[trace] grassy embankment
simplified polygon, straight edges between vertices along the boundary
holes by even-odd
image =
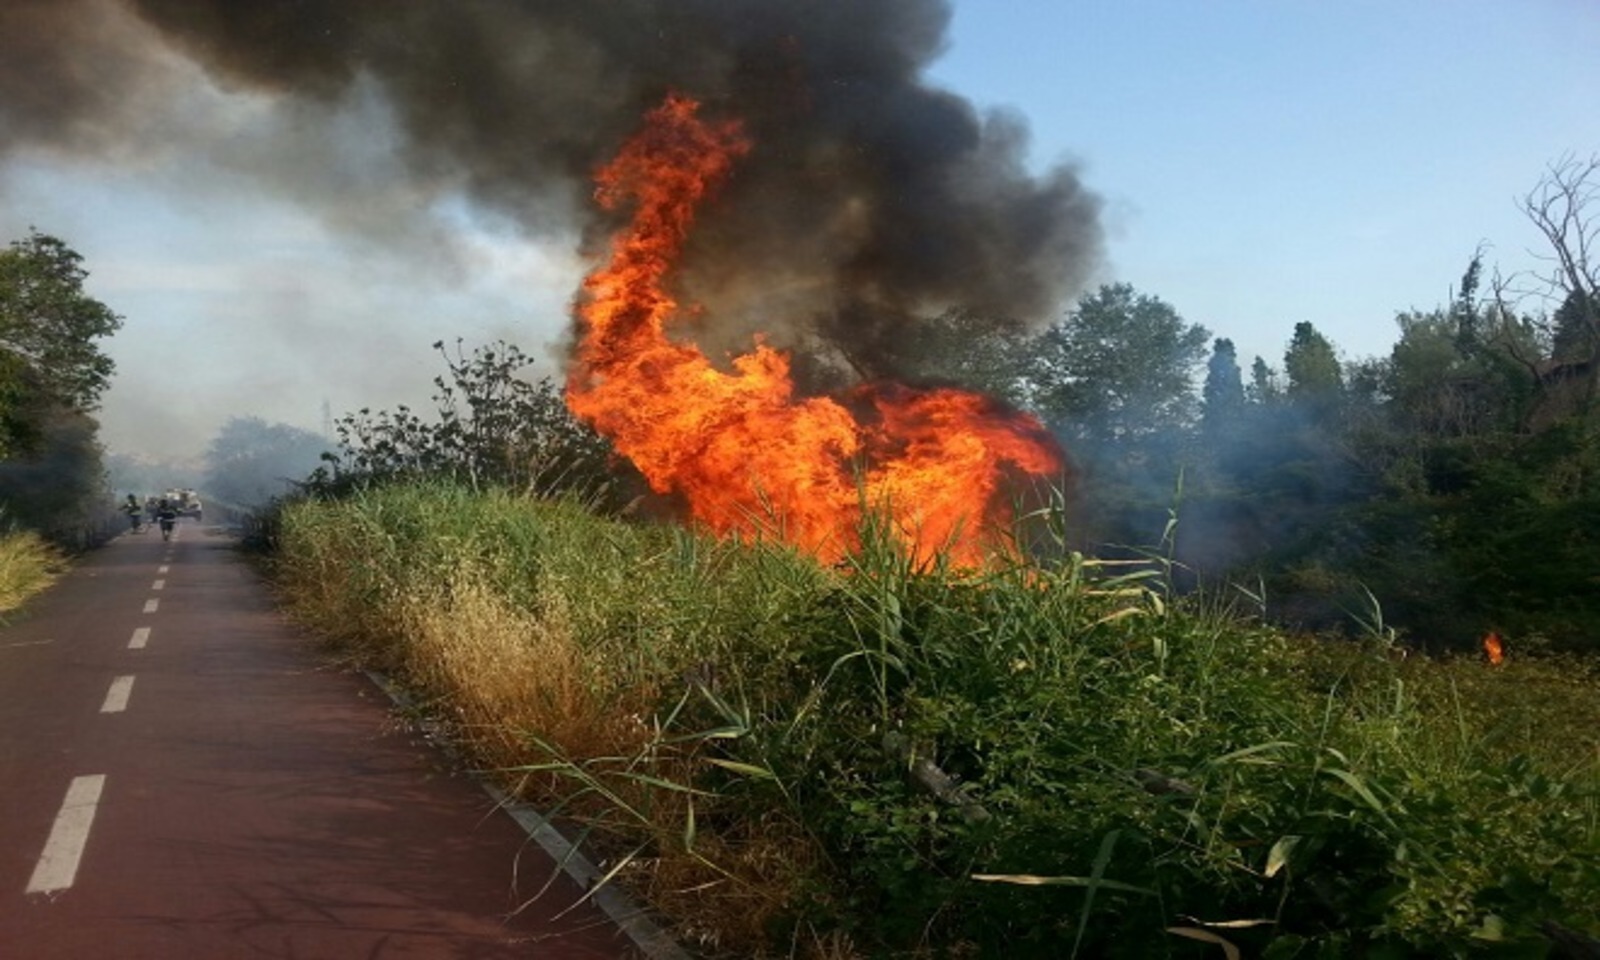
[[[60,573],[64,562],[60,554],[35,533],[28,531],[0,532],[0,614],[14,610],[51,584]]]
[[[1543,921],[1600,934],[1600,679],[1590,664],[1515,656],[1505,665],[1403,658],[1380,623],[1363,643],[1312,642],[1265,629],[1214,597],[1169,597],[1158,558],[1145,568],[1106,567],[1075,555],[1052,565],[1013,564],[980,576],[914,572],[881,541],[840,569],[826,569],[780,549],[709,542],[673,528],[608,522],[573,505],[433,488],[388,489],[338,504],[293,504],[282,514],[276,576],[294,612],[362,662],[391,671],[427,700],[480,763],[603,834],[620,881],[649,897],[699,948],[734,956],[1223,956],[1222,940],[1267,956],[1543,956]]]

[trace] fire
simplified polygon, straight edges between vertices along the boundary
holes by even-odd
[[[1483,637],[1482,644],[1485,655],[1490,665],[1499,666],[1504,662],[1504,647],[1502,641],[1497,632],[1491,631]]]
[[[921,563],[943,547],[957,564],[976,565],[983,557],[986,534],[1008,519],[1001,483],[1008,470],[1044,477],[1063,468],[1057,446],[1038,422],[977,394],[951,389],[916,389],[894,384],[862,386],[846,398],[795,397],[788,355],[757,339],[751,351],[733,358],[731,373],[716,368],[697,346],[668,335],[681,306],[668,291],[668,281],[699,204],[751,147],[737,122],[707,122],[692,99],[675,95],[647,116],[645,126],[597,176],[596,200],[607,210],[632,205],[631,222],[612,239],[608,261],[586,277],[579,300],[580,339],[567,386],[569,409],[612,440],[615,448],[634,463],[657,492],[682,494],[694,519],[723,535],[776,535],[828,561],[854,547],[864,506],[884,510]]]

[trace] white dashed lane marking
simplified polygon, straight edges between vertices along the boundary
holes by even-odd
[[[141,627],[135,629],[128,645],[128,649],[142,649],[146,646],[152,629],[148,627]]]
[[[152,613],[157,612],[159,604],[159,600],[153,598],[146,601],[143,610],[144,613]]]
[[[73,884],[89,835],[105,781],[105,775],[88,775],[74,778],[57,815],[42,853],[26,889],[26,893],[50,893],[70,888]]]
[[[165,579],[158,579],[153,582],[151,590],[159,591],[164,589],[165,583]]]
[[[117,676],[112,682],[100,711],[102,713],[120,713],[126,709],[135,679],[133,675]]]
[[[164,564],[159,566],[157,572],[161,574],[165,574],[169,572],[171,566]]]
[[[54,639],[44,639],[44,640],[16,642],[4,644],[0,644],[0,648],[16,648],[33,646],[46,645],[54,642]]]

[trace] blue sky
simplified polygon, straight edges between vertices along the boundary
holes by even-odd
[[[1296,321],[1310,320],[1349,358],[1386,354],[1395,337],[1394,313],[1441,304],[1479,243],[1504,274],[1535,267],[1539,238],[1515,206],[1553,160],[1600,151],[1600,0],[956,0],[948,47],[928,78],[988,109],[1014,110],[1032,127],[1034,165],[1069,162],[1104,200],[1108,245],[1101,281],[1126,281],[1237,344],[1243,363],[1259,353],[1276,366]],[[165,152],[156,136],[105,163],[22,154],[0,169],[0,236],[20,238],[30,224],[62,237],[87,257],[91,291],[126,317],[126,328],[107,345],[120,367],[101,419],[113,450],[196,454],[227,416],[253,414],[317,430],[325,403],[334,413],[425,400],[441,364],[428,348],[434,340],[509,338],[534,353],[557,341],[582,265],[564,244],[537,246],[448,203],[432,207],[425,225],[379,222],[355,225],[385,243],[353,243],[320,216],[286,201],[283,186],[256,184],[230,166],[230,151],[271,150],[272,122],[304,122],[303,114],[262,121],[262,103],[210,87],[190,68],[175,63],[170,82],[186,91],[162,121],[207,145],[205,177],[190,168],[194,155]],[[335,123],[381,123],[382,109],[366,101],[338,111]],[[349,157],[330,152],[327,161],[381,174],[382,156]]]
[[[1143,0],[1074,3],[1055,0],[957,0],[949,50],[932,71],[933,79],[983,104],[1011,106],[1030,120],[1036,162],[1072,161],[1107,202],[1108,280],[1125,281],[1172,304],[1185,318],[1235,340],[1243,362],[1260,353],[1276,367],[1296,321],[1311,321],[1350,358],[1386,354],[1396,339],[1395,312],[1443,303],[1480,242],[1487,244],[1485,260],[1507,274],[1539,266],[1529,253],[1542,245],[1515,203],[1559,156],[1600,152],[1600,4],[1594,0]]]

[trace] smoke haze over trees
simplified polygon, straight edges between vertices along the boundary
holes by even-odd
[[[1489,628],[1523,639],[1591,649],[1600,613],[1593,600],[1592,571],[1600,568],[1600,423],[1585,388],[1596,350],[1570,293],[1512,303],[1498,278],[1487,291],[1481,252],[1472,256],[1451,300],[1435,310],[1397,313],[1397,339],[1388,356],[1347,360],[1313,323],[1292,323],[1278,365],[1254,356],[1247,381],[1233,342],[1187,321],[1170,304],[1123,284],[1104,285],[1042,331],[953,310],[923,321],[922,335],[903,345],[895,362],[917,380],[973,386],[1038,414],[1065,439],[1077,488],[1070,518],[1075,547],[1104,556],[1154,546],[1173,509],[1179,518],[1173,557],[1183,565],[1182,582],[1248,582],[1268,618],[1312,628],[1346,628],[1367,609],[1369,590],[1410,641],[1434,649],[1471,645]],[[428,420],[406,409],[347,417],[336,479],[435,476],[527,488],[535,485],[504,450],[540,464],[574,457],[588,479],[610,473],[600,444],[570,421],[546,382],[536,387],[515,380],[526,359],[503,343],[469,357],[445,353],[452,379],[437,378],[439,417]],[[490,412],[528,404],[523,433]]]
[[[812,386],[891,375],[968,384],[1044,415],[1083,466],[1085,543],[1142,543],[1158,532],[1183,469],[1181,552],[1207,570],[1271,569],[1283,611],[1319,623],[1342,604],[1363,569],[1387,576],[1398,605],[1421,616],[1430,591],[1454,597],[1455,620],[1426,627],[1459,638],[1494,619],[1536,618],[1532,572],[1572,590],[1589,548],[1600,301],[1594,275],[1594,161],[1558,160],[1523,206],[1549,242],[1549,274],[1501,280],[1476,259],[1446,306],[1403,313],[1391,354],[1350,362],[1317,326],[1285,313],[1285,353],[1244,363],[1222,316],[1193,324],[1155,293],[1107,283],[1072,303],[1101,266],[1101,203],[1069,165],[1031,172],[1025,123],[930,84],[926,72],[945,44],[951,7],[937,0],[735,5],[714,0],[417,4],[199,0],[61,0],[0,5],[0,162],[23,153],[135,165],[165,153],[194,151],[225,186],[248,182],[303,206],[335,231],[457,267],[457,243],[432,215],[454,197],[525,236],[572,238],[592,253],[614,224],[590,202],[589,175],[669,91],[702,98],[709,113],[742,121],[755,148],[702,218],[685,254],[679,294],[700,306],[685,328],[713,357],[762,331],[792,350]],[[9,371],[8,383],[48,409],[5,395],[8,440],[25,444],[29,427],[88,415],[108,372],[87,353],[78,380],[49,383],[39,363]],[[406,447],[410,420],[362,421],[345,423]],[[1525,540],[1473,521],[1490,507],[1522,517]],[[254,124],[216,124],[222,99],[251,97]],[[1553,568],[1512,560],[1538,543],[1567,561]],[[240,411],[266,450],[272,426]],[[498,437],[486,422],[463,416],[455,423]],[[1486,608],[1493,588],[1504,593],[1507,612]],[[115,327],[109,311],[83,329]]]
[[[331,447],[330,441],[319,434],[279,423],[269,423],[260,417],[232,417],[210,442],[205,453],[206,467],[201,487],[206,498],[215,504],[240,509],[250,509],[264,506],[275,497],[282,497],[294,492],[295,485],[317,468],[323,454]]]
[[[530,234],[602,233],[607,221],[587,202],[590,174],[669,92],[680,91],[744,125],[755,146],[715,208],[705,210],[681,268],[684,293],[706,307],[696,337],[713,350],[762,330],[783,346],[810,349],[828,368],[865,378],[894,374],[895,343],[925,314],[956,306],[1039,324],[1088,279],[1100,260],[1099,202],[1064,165],[1035,176],[1026,169],[1027,126],[1012,113],[980,113],[969,101],[925,82],[922,72],[941,49],[951,10],[942,0],[890,0],[820,5],[792,0],[748,6],[698,0],[671,3],[472,2],[397,6],[378,2],[206,2],[67,0],[7,7],[0,18],[0,128],[10,134],[6,149],[30,147],[80,155],[137,153],[203,136],[161,99],[181,92],[179,57],[190,59],[224,89],[260,92],[302,122],[285,123],[268,148],[230,161],[345,229],[394,242],[450,244],[435,233],[389,229],[410,211],[457,192]],[[342,196],[371,131],[340,128],[337,111],[363,102],[385,119],[394,140],[376,166],[393,186],[355,209]]]

